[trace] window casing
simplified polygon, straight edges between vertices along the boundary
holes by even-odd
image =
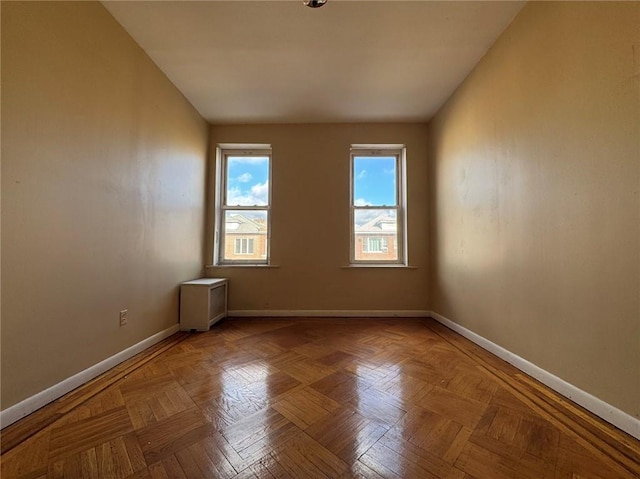
[[[271,165],[272,155],[270,145],[251,145],[226,144],[218,145],[216,161],[216,194],[215,217],[214,252],[214,265],[269,265],[270,236],[271,182]]]
[[[350,263],[357,265],[407,265],[406,222],[406,150],[404,145],[352,145],[350,159]]]

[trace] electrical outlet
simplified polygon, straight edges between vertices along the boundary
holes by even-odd
[[[125,309],[121,311],[120,312],[119,320],[120,322],[120,326],[124,326],[127,324],[128,320],[128,311],[129,310]]]

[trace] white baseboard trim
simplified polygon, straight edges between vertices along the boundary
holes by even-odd
[[[227,316],[231,317],[319,317],[333,318],[336,317],[361,317],[378,318],[401,317],[422,318],[429,317],[429,311],[415,310],[229,310]]]
[[[529,375],[603,419],[636,438],[640,440],[640,420],[588,393],[517,355],[464,327],[437,313],[430,311],[429,316],[450,329],[458,333],[488,351],[509,363]]]
[[[175,333],[179,330],[179,325],[175,324],[171,327],[157,333],[118,353],[58,383],[0,412],[0,427],[4,428],[64,395],[112,368],[168,337]]]

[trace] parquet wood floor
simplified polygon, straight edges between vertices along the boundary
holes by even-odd
[[[420,478],[463,479],[535,478],[607,479],[640,477],[640,442],[605,423],[455,333],[428,319],[271,319],[227,319],[205,334],[177,335],[142,358],[128,363],[2,432],[3,440],[9,441],[1,460],[2,478],[323,478]]]

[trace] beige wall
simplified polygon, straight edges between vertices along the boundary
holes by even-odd
[[[208,277],[229,277],[229,309],[238,310],[427,310],[428,225],[425,207],[427,201],[426,126],[422,124],[321,124],[311,125],[216,126],[211,129],[211,151],[220,143],[264,143],[272,145],[272,227],[271,262],[279,268],[207,268]],[[349,148],[354,143],[399,143],[407,145],[409,263],[417,268],[345,268],[349,263]],[[209,263],[212,257],[213,208],[210,208],[208,225]],[[212,194],[214,193],[214,178],[210,177]],[[213,195],[208,204],[213,206]],[[211,165],[216,161],[212,154]]]
[[[78,2],[2,3],[2,409],[8,407],[178,322],[178,283],[199,276],[202,271],[205,176],[208,128],[199,115],[99,3]],[[129,308],[129,325],[119,328],[119,310]]]
[[[640,3],[572,3],[538,2],[526,6],[430,125],[432,213],[432,309],[483,336],[635,417],[640,417],[640,33]]]

